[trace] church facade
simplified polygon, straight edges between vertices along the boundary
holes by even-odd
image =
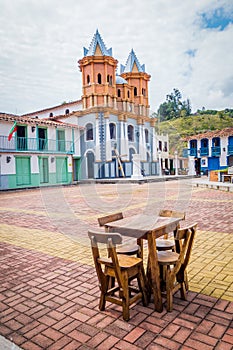
[[[120,74],[116,74],[119,62],[112,56],[112,48],[108,50],[97,29],[88,49],[84,48],[84,56],[78,62],[82,78],[82,96],[79,100],[38,111],[9,119],[16,121],[18,128],[12,139],[23,138],[27,141],[34,126],[35,145],[40,145],[42,137],[44,146],[48,141],[48,128],[54,128],[55,142],[66,141],[73,143],[68,151],[64,147],[63,152],[66,159],[67,175],[65,183],[81,180],[126,177],[131,177],[133,173],[133,161],[134,155],[138,155],[140,162],[140,173],[147,176],[159,175],[165,167],[165,160],[169,161],[169,144],[167,135],[158,135],[155,131],[156,118],[151,118],[149,114],[149,107],[148,85],[151,77],[145,70],[145,66],[141,65],[134,51],[130,52],[125,65],[120,65]],[[36,149],[34,154],[38,157],[46,156],[46,149]],[[23,135],[18,134],[23,122],[26,127]],[[11,149],[11,154],[14,150],[13,158],[18,156],[19,149]],[[57,156],[57,149],[48,156],[52,157]],[[32,150],[27,147],[23,150],[29,154]],[[7,149],[2,150],[0,142],[0,152],[4,151],[5,158]],[[51,175],[48,169],[48,184],[51,184],[49,179]],[[38,165],[38,175],[40,179],[40,170]],[[8,120],[5,115],[4,123]],[[60,170],[55,168],[55,172]]]

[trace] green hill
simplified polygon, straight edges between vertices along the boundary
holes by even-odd
[[[199,133],[203,133],[208,131],[219,130],[229,127],[233,127],[233,118],[227,114],[223,112],[219,112],[216,114],[203,114],[193,115],[186,117],[175,118],[168,121],[157,122],[156,126],[156,130],[160,133],[169,134],[170,154],[174,154],[174,150],[178,150],[179,155],[182,155],[182,150],[185,146],[185,142],[181,140],[187,136],[194,135]]]

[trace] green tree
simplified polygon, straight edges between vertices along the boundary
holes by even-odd
[[[159,106],[158,113],[159,116],[161,121],[165,121],[168,120],[182,116],[187,116],[191,114],[191,104],[189,98],[185,101],[181,101],[182,97],[181,93],[180,92],[177,88],[174,88],[172,93],[167,95],[166,98],[166,102],[163,103]]]

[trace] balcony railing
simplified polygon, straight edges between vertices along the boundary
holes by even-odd
[[[221,153],[221,147],[219,146],[215,146],[211,148],[212,152],[211,151],[212,156],[219,156]]]
[[[43,152],[44,153],[67,153],[71,154],[74,153],[74,143],[71,141],[57,140],[36,138],[14,137],[9,141],[7,136],[0,136],[0,151],[4,152],[15,151]]]
[[[192,156],[196,157],[197,155],[197,148],[190,148],[189,151],[189,155]]]
[[[233,145],[228,145],[228,155],[233,155]]]
[[[189,152],[188,148],[184,148],[182,151],[182,157],[188,158]]]
[[[209,154],[209,148],[207,147],[201,147],[200,150],[200,156],[208,156]]]

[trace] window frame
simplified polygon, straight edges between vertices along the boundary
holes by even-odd
[[[86,128],[85,135],[85,141],[94,141],[94,132],[93,123],[89,122],[88,122],[85,127]],[[88,128],[89,124],[91,127],[92,128]]]
[[[133,142],[134,142],[134,126],[131,124],[130,123],[127,127],[127,131],[128,141]]]

